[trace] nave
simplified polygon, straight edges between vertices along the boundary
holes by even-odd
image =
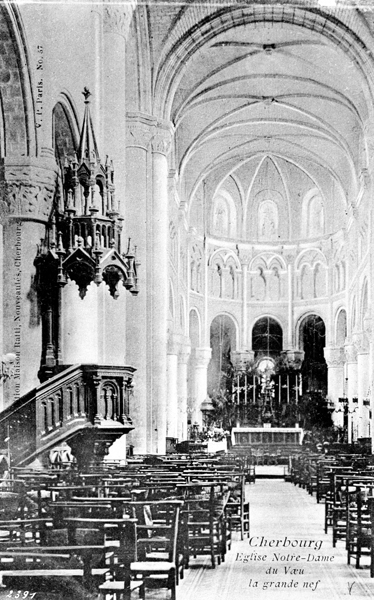
[[[316,504],[316,499],[301,488],[279,479],[257,479],[255,485],[247,485],[246,489],[250,502],[250,539],[253,544],[259,543],[262,537],[267,540],[282,540],[299,541],[299,546],[291,549],[279,545],[278,548],[250,547],[248,537],[241,541],[236,532],[231,550],[226,556],[226,560],[218,569],[212,570],[206,557],[204,567],[200,556],[196,568],[187,569],[185,577],[178,588],[178,600],[247,600],[253,598],[260,600],[278,600],[286,598],[293,600],[315,600],[338,599],[351,597],[357,600],[374,596],[374,580],[369,578],[368,559],[362,563],[365,568],[359,570],[347,565],[347,555],[342,540],[333,549],[331,532],[325,534],[323,528],[325,503]],[[250,560],[246,563],[236,559],[256,553],[260,555],[267,555],[266,561]],[[284,589],[275,586],[277,582],[292,582],[298,582],[298,586]],[[314,558],[321,557],[334,558],[326,562],[308,561],[308,554]],[[283,562],[272,561],[275,554],[286,558]],[[304,574],[291,575],[293,568],[304,570]],[[293,555],[300,555],[300,561],[286,560]],[[278,574],[265,574],[271,568],[278,569]],[[310,548],[303,548],[304,542],[310,544]],[[257,581],[259,586],[253,587]]]

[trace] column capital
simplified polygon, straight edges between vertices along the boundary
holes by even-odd
[[[341,366],[346,362],[346,358],[345,351],[344,347],[336,347],[330,346],[324,348],[324,355],[328,368],[336,367]]]
[[[243,371],[254,363],[254,359],[255,355],[254,351],[236,351],[231,353],[232,362],[235,368]]]
[[[114,33],[120,35],[126,40],[127,40],[129,30],[131,21],[136,5],[136,0],[130,0],[120,6],[107,0],[104,7],[104,33]]]
[[[3,176],[0,185],[0,220],[12,217],[22,218],[44,223],[48,222],[52,209],[53,200],[56,192],[57,180],[57,167],[54,161],[46,160],[36,159],[16,164],[6,163],[2,168],[2,172]]]
[[[158,123],[155,129],[153,137],[151,139],[151,148],[153,153],[158,153],[166,156],[169,152],[171,147],[172,137],[172,132],[170,128],[162,126]]]
[[[296,349],[289,349],[282,351],[281,355],[284,362],[289,369],[297,370],[301,369],[305,354],[303,351]]]
[[[207,348],[195,348],[195,366],[198,367],[207,367],[211,358],[211,354],[212,352],[211,348],[205,347]]]
[[[174,133],[174,127],[171,122],[158,119],[151,115],[139,112],[128,112],[126,115],[126,147],[140,147],[147,150],[150,148],[153,153],[160,153],[165,155],[169,152]]]
[[[151,116],[141,113],[126,113],[126,147],[140,147],[146,150],[148,149],[153,135],[153,130],[155,121]]]
[[[291,267],[294,266],[296,258],[295,253],[291,253],[289,250],[284,256],[284,258],[287,264],[287,266]]]

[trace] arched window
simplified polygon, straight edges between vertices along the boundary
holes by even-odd
[[[270,317],[262,317],[255,324],[252,331],[252,348],[255,352],[257,356],[276,356],[282,351],[283,345],[283,333],[282,328],[276,320]]]
[[[258,239],[264,241],[274,240],[278,238],[278,224],[279,226],[278,209],[277,204],[271,200],[266,200],[261,202],[258,209]]]
[[[302,368],[303,388],[306,393],[317,392],[323,395],[327,394],[327,365],[324,357],[325,337],[325,326],[324,322],[319,316],[312,314],[304,318],[301,323],[299,329],[299,335],[300,347],[304,352],[304,359]]]
[[[340,310],[337,320],[336,325],[336,333],[335,337],[336,341],[336,345],[341,347],[344,346],[345,341],[347,334],[347,324],[346,311],[344,310]]]
[[[227,315],[220,315],[213,319],[210,329],[210,344],[212,351],[211,360],[208,369],[208,393],[213,394],[221,388],[225,386],[225,378],[229,373],[232,366],[231,357],[231,353],[236,347],[236,331],[235,324],[232,318]]]

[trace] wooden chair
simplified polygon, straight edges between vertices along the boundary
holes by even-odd
[[[132,562],[130,565],[130,574],[132,579],[142,581],[143,585],[140,589],[140,596],[145,599],[145,590],[149,587],[165,587],[169,589],[171,593],[171,600],[175,600],[176,596],[177,574],[178,567],[177,563],[178,541],[178,536],[180,516],[180,511],[184,501],[177,500],[163,503],[164,507],[169,503],[170,509],[166,522],[162,524],[164,534],[169,540],[169,544],[166,548],[168,555],[167,560],[157,560],[155,555],[149,560],[150,556],[145,555],[145,560]],[[169,529],[165,529],[165,524],[169,525]],[[165,552],[165,546],[161,551]]]
[[[210,555],[212,568],[224,561],[226,552],[231,542],[231,531],[227,521],[226,508],[230,493],[229,491],[224,491],[225,484],[221,482],[193,482],[183,485],[185,492],[185,506],[184,510],[187,530],[185,551],[186,565],[188,566],[190,557],[196,557],[200,555]]]
[[[356,568],[360,568],[361,556],[371,556],[371,544],[372,540],[371,521],[370,511],[368,503],[368,496],[372,494],[374,486],[374,482],[369,486],[358,486],[355,495],[355,501],[351,503],[348,520],[349,524],[347,532],[347,561],[349,565],[353,555],[356,559],[355,564]]]
[[[245,502],[245,475],[236,476],[236,481],[229,482],[230,496],[226,506],[228,520],[231,531],[235,530],[240,531],[241,539],[242,541],[245,535],[249,538],[249,502]]]

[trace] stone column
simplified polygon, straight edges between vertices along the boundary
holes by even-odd
[[[243,273],[242,282],[242,347],[247,349],[248,345],[248,284],[248,262],[242,261],[242,275]]]
[[[344,396],[345,391],[344,370],[344,366],[346,358],[345,356],[344,347],[334,347],[330,346],[324,348],[324,354],[328,369],[328,397],[334,404],[335,410],[341,409],[341,405],[339,405],[338,399]],[[343,417],[339,418],[341,414],[335,412],[332,416],[335,424],[341,426],[343,425]]]
[[[368,433],[369,411],[367,407],[362,404],[368,395],[370,385],[369,364],[369,343],[365,332],[361,332],[353,335],[353,343],[357,351],[357,370],[358,378],[357,382],[358,410],[358,437],[367,437]]]
[[[160,454],[165,454],[166,445],[166,372],[167,330],[168,302],[168,241],[169,237],[168,216],[168,171],[167,154],[170,148],[171,136],[171,129],[158,123],[151,141],[152,155],[152,234],[150,248],[152,267],[151,277],[152,301],[152,335],[153,365],[152,369],[153,387],[153,396],[156,403],[154,412],[157,432],[155,451]]]
[[[137,255],[141,265],[138,271],[139,294],[135,297],[127,293],[126,304],[126,364],[134,366],[137,370],[134,376],[134,398],[129,411],[135,427],[129,435],[128,441],[134,446],[134,451],[141,454],[154,451],[154,430],[156,426],[153,422],[153,405],[151,368],[152,362],[152,345],[151,318],[152,292],[150,284],[152,261],[148,259],[149,243],[152,233],[151,210],[151,187],[150,183],[152,164],[150,150],[150,141],[153,134],[153,120],[135,114],[127,116],[126,161],[126,203],[125,210],[126,216],[125,227],[126,233],[137,246]]]
[[[5,160],[0,198],[0,219],[3,226],[2,263],[2,284],[4,297],[3,308],[3,334],[1,354],[14,353],[16,357],[14,368],[14,376],[5,382],[3,388],[4,393],[3,408],[40,383],[37,377],[41,362],[42,349],[41,316],[37,293],[36,270],[34,264],[38,245],[45,236],[45,226],[50,216],[55,192],[57,172],[55,162],[47,159],[26,159],[22,156],[22,160]]]
[[[175,335],[171,334],[168,341],[167,354],[167,431],[166,433],[167,437],[178,438],[178,353],[179,345]]]
[[[188,391],[187,387],[188,367],[188,362],[191,351],[190,344],[181,344],[178,355],[178,432],[177,436],[180,442],[187,439],[187,403]]]
[[[346,371],[347,386],[346,387],[346,393],[349,400],[349,411],[353,411],[354,407],[351,399],[358,396],[357,377],[357,348],[351,343],[344,346],[347,366]],[[357,410],[348,414],[348,441],[351,442],[354,436],[353,435],[358,421]]]
[[[293,269],[294,261],[294,256],[291,255],[287,257],[287,278],[288,300],[288,320],[287,343],[288,347],[291,348],[294,346],[294,333],[293,310],[293,294],[294,267]]]
[[[211,348],[196,348],[194,357],[195,361],[195,370],[194,374],[195,378],[195,393],[194,404],[192,407],[192,413],[191,418],[192,424],[196,422],[201,426],[202,422],[201,404],[207,398],[207,369],[211,356]]]

